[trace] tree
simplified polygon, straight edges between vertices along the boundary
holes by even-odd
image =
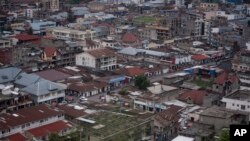
[[[139,89],[143,90],[147,89],[147,88],[150,84],[150,83],[146,76],[140,75],[141,76],[136,76],[135,79],[135,87],[136,85]]]
[[[128,90],[125,88],[123,88],[120,92],[119,90],[119,94],[124,95],[128,94]]]
[[[28,34],[33,35],[33,30],[31,26],[28,31]]]
[[[221,130],[223,131],[219,134],[219,138],[218,141],[230,141],[230,139],[229,130]]]
[[[61,141],[59,135],[54,133],[52,134],[50,134],[49,139],[49,141]]]

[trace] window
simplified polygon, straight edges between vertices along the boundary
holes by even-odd
[[[236,104],[232,103],[232,107],[233,106]]]
[[[246,108],[246,106],[245,105],[241,105],[241,110],[245,110]]]
[[[239,107],[239,104],[237,104],[237,107]]]

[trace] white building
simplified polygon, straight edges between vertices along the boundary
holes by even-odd
[[[234,13],[230,14],[226,14],[226,12],[224,11],[217,11],[216,14],[216,16],[223,17],[227,18],[227,20],[233,20],[242,19],[246,18],[246,15],[242,14],[238,14]]]
[[[229,109],[234,110],[238,110],[243,111],[250,112],[250,91],[248,90],[240,90],[238,91],[233,93],[227,96],[223,97],[222,102],[224,102],[226,104],[226,108]]]
[[[43,34],[41,35],[45,34],[45,33],[48,28],[52,28],[56,27],[56,22],[50,21],[34,20],[28,20],[27,22],[29,25],[33,30],[33,34]]]
[[[11,40],[8,39],[0,38],[0,48],[12,47],[11,46]]]
[[[25,108],[17,111],[10,114],[4,113],[0,114],[0,141],[1,139],[1,138],[5,137],[18,133],[23,133],[24,131],[52,123],[64,119],[64,117],[63,113],[59,111],[48,107],[49,106],[44,105],[40,105],[38,106],[31,107],[29,108]]]
[[[83,66],[91,68],[97,70],[113,70],[117,68],[117,59],[116,55],[112,50],[105,48],[100,48],[102,49],[89,50],[91,51],[84,52],[76,55],[76,65],[81,66]]]
[[[250,15],[250,7],[248,7],[247,10],[247,15]]]
[[[68,28],[59,27],[57,28],[52,28],[47,30],[47,35],[49,35],[58,39],[69,40],[81,40],[90,39],[94,39],[96,35],[96,32],[92,30],[83,30],[85,31],[79,30],[70,29]]]
[[[185,0],[175,0],[175,3],[176,7],[183,7],[185,3]]]

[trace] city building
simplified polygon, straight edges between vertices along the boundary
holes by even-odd
[[[112,50],[105,48],[101,49],[98,49],[92,50],[78,54],[76,56],[76,65],[81,66],[88,67],[97,70],[115,70],[117,67],[117,59],[116,55]]]
[[[58,39],[69,40],[77,40],[94,39],[96,36],[96,32],[92,30],[85,30],[85,31],[69,29],[70,28],[57,27],[59,28],[52,28],[47,30],[47,35],[50,36],[54,37]]]

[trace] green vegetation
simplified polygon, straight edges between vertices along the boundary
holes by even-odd
[[[33,30],[31,26],[28,31],[28,34],[33,35]]]
[[[194,83],[198,86],[204,89],[209,88],[207,87],[212,87],[213,81],[212,80],[208,81],[205,81],[199,78],[198,80],[194,80]]]
[[[150,87],[150,82],[147,78],[146,76],[141,76],[143,75],[135,77],[135,86],[139,88],[141,90],[146,90],[149,85]]]
[[[141,16],[136,18],[135,17],[134,22],[139,24],[146,23],[151,23],[155,22],[156,18],[155,20],[155,17],[147,16]]]
[[[98,112],[98,113],[90,115],[84,118],[95,120],[97,122],[93,125],[94,124],[83,124],[83,133],[85,133],[84,137],[88,137],[87,136],[100,138],[104,140],[117,141],[138,140],[142,137],[142,134],[146,131],[148,131],[147,124],[151,124],[150,123],[149,121],[144,123],[144,120],[140,119],[135,116],[119,114],[120,113],[104,112]]]
[[[54,134],[54,133],[49,136],[49,141],[61,141],[59,135],[58,134]]]
[[[124,95],[128,94],[128,90],[125,88],[123,88],[120,92],[119,90],[119,94]]]
[[[229,130],[224,130],[226,129],[222,130],[218,137],[218,140],[216,141],[230,141],[230,139]]]

